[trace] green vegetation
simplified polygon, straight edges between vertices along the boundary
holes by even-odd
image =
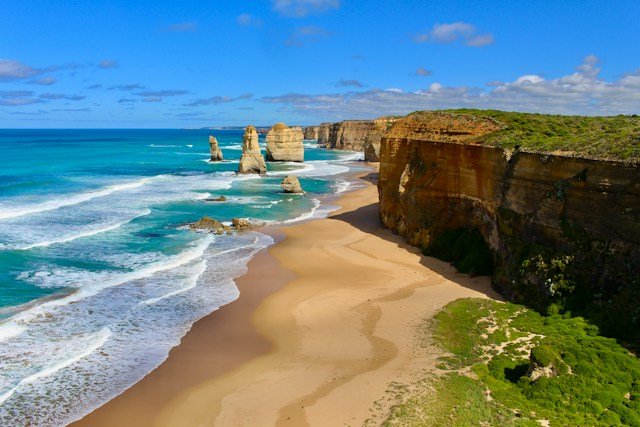
[[[614,340],[597,335],[599,329],[581,318],[558,314],[545,316],[516,304],[476,299],[461,299],[448,304],[436,317],[434,336],[437,343],[450,354],[441,363],[442,375],[425,379],[398,405],[392,408],[387,425],[539,425],[539,421],[546,420],[552,425],[625,425],[640,426],[640,361]]]
[[[593,158],[622,160],[635,162],[640,161],[640,117],[636,115],[630,116],[593,117],[538,114],[511,112],[492,110],[459,109],[436,112],[447,114],[466,114],[494,120],[503,126],[502,130],[477,138],[486,144],[512,149],[518,146],[528,151],[539,152],[549,152],[560,151]]]
[[[433,241],[423,252],[426,256],[432,256],[448,262],[453,262],[455,266],[460,272],[472,275],[491,275],[493,272],[493,261],[491,252],[480,232],[477,228],[469,229],[460,228],[456,229],[446,230],[436,238]]]

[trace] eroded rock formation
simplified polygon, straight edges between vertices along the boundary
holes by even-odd
[[[320,127],[318,126],[308,126],[304,128],[303,129],[304,135],[304,139],[307,140],[318,140]]]
[[[219,147],[217,139],[213,136],[211,135],[209,136],[210,154],[211,155],[210,159],[212,162],[221,161],[223,160],[223,155],[221,150]]]
[[[297,177],[293,175],[287,175],[281,183],[281,187],[284,193],[289,193],[300,194],[304,192],[299,181]]]
[[[297,131],[287,126],[283,123],[278,123],[271,128],[268,133],[266,139],[267,144],[266,149],[266,157],[268,161],[287,161],[300,162],[304,161],[304,147],[302,142],[303,136],[301,130]]]
[[[397,118],[382,117],[374,120],[350,120],[334,123],[324,123],[320,125],[318,133],[318,144],[326,148],[331,149],[359,151],[365,151],[366,145],[371,145],[370,151],[370,161],[376,161],[377,155],[381,138],[384,133]]]
[[[508,150],[482,144],[482,136],[500,130],[501,125],[493,120],[470,115],[441,112],[413,114],[395,123],[382,139],[380,153],[379,195],[381,221],[415,245],[425,248],[446,229],[478,228],[492,250],[494,261],[494,286],[509,298],[542,308],[552,301],[564,301],[568,298],[580,299],[601,312],[605,325],[626,324],[633,335],[640,325],[637,309],[640,305],[640,168],[638,164]]]
[[[266,173],[266,164],[261,152],[259,144],[258,134],[255,127],[250,125],[245,128],[243,137],[242,154],[241,158],[239,162],[238,173],[243,174],[253,173],[264,174]]]
[[[216,234],[221,235],[230,230],[230,228],[219,221],[213,218],[205,216],[196,222],[188,225],[190,229],[197,230],[207,230]]]
[[[295,127],[291,127],[291,129],[294,135],[295,140],[300,140],[301,142],[304,138],[304,133],[303,129],[299,126],[293,126]]]

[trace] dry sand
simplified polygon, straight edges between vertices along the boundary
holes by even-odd
[[[185,426],[208,425],[233,426],[320,426],[361,425],[371,417],[374,403],[382,398],[392,382],[409,383],[425,372],[435,369],[437,349],[421,350],[416,344],[417,328],[425,317],[431,317],[448,302],[464,297],[496,297],[486,277],[469,278],[445,263],[424,256],[383,227],[378,220],[375,175],[364,176],[365,188],[348,193],[337,202],[343,208],[328,218],[278,229],[286,238],[257,256],[250,262],[248,273],[239,280],[240,298],[196,323],[162,365],[129,390],[75,424],[81,426]]]

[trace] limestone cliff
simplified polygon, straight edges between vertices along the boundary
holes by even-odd
[[[630,339],[640,339],[640,281],[640,165],[636,162],[590,159],[547,153],[527,152],[518,148],[506,149],[482,143],[484,137],[504,128],[498,121],[467,114],[432,112],[411,115],[395,123],[381,141],[379,182],[380,216],[383,223],[415,245],[426,248],[445,230],[462,228],[479,230],[492,251],[494,264],[494,286],[509,298],[542,308],[551,303],[562,304],[596,320],[601,327]]]
[[[219,147],[217,139],[213,136],[211,135],[209,136],[210,154],[210,159],[212,162],[221,161],[223,160],[223,155],[221,150]]]
[[[308,126],[304,128],[303,127],[304,139],[307,140],[318,140],[319,136],[319,131],[320,127],[318,126]]]
[[[302,128],[303,127],[297,126],[293,126],[295,127],[291,127],[291,129],[294,135],[294,137],[296,141],[299,140],[301,141],[306,138],[304,138],[304,132]]]
[[[350,120],[334,123],[322,123],[319,128],[318,135],[318,144],[329,149],[348,150],[364,152],[367,145],[372,145],[371,152],[372,153],[370,161],[377,161],[377,153],[379,150],[379,143],[384,133],[388,128],[396,119],[388,117],[382,117],[374,120]]]
[[[295,130],[287,126],[283,123],[278,123],[271,128],[268,133],[266,139],[267,144],[266,149],[266,157],[268,161],[287,161],[300,162],[304,161],[304,147],[302,142],[303,138],[301,129]]]
[[[264,174],[266,173],[266,166],[265,161],[261,153],[258,134],[255,127],[250,125],[245,128],[243,138],[242,151],[242,155],[239,162],[238,173],[243,174],[253,173]]]
[[[330,139],[331,130],[333,123],[326,122],[320,124],[318,131],[318,145],[322,147],[330,148],[329,137]]]

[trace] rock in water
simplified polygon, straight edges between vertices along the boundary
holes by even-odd
[[[232,220],[232,224],[237,231],[246,231],[251,230],[260,226],[262,224],[259,224],[253,223],[246,219],[240,218],[233,218]]]
[[[222,161],[223,159],[223,155],[221,150],[219,147],[217,139],[214,136],[210,135],[209,138],[210,151],[211,159],[209,159],[213,162]]]
[[[302,142],[303,136],[302,131],[295,131],[287,126],[283,123],[278,123],[271,128],[268,133],[266,139],[267,143],[266,152],[266,157],[268,161],[285,161],[304,162],[304,147]]]
[[[261,153],[259,144],[258,143],[258,134],[255,127],[250,125],[245,128],[242,149],[242,156],[239,163],[238,172],[240,174],[247,174],[251,173],[264,174],[266,173],[266,163]]]
[[[284,192],[287,193],[304,194],[304,192],[297,177],[293,175],[287,175],[281,183],[281,187]]]
[[[191,224],[189,224],[189,228],[196,230],[210,230],[215,233],[220,235],[228,231],[229,227],[226,226],[219,221],[215,219],[205,216],[196,222]]]

